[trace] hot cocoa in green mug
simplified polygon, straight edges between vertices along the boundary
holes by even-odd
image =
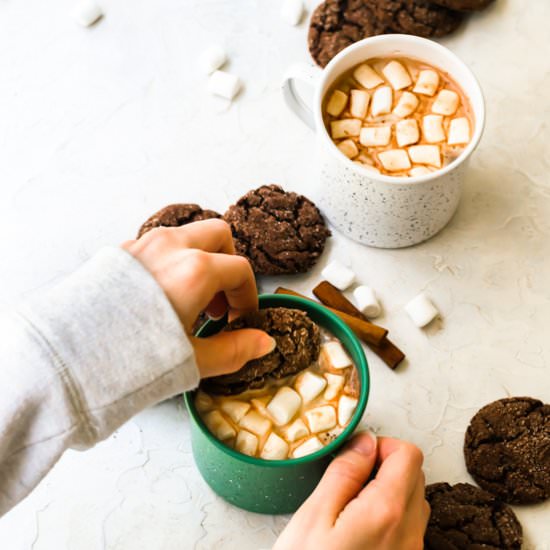
[[[194,405],[194,392],[186,392],[184,399],[190,418],[192,449],[195,461],[203,478],[218,495],[234,505],[249,511],[268,514],[286,514],[295,512],[315,488],[336,452],[352,434],[364,414],[368,398],[370,384],[368,364],[360,342],[347,325],[322,305],[299,297],[283,295],[268,295],[259,296],[259,308],[278,307],[296,308],[305,311],[313,321],[339,339],[344,348],[351,358],[359,376],[360,390],[357,406],[352,418],[339,436],[320,450],[300,458],[281,460],[266,460],[239,453],[216,438],[206,427]],[[207,321],[197,335],[203,337],[209,336],[221,330],[226,321]]]

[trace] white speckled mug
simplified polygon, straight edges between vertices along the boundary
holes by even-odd
[[[479,84],[470,69],[448,49],[433,41],[409,35],[390,34],[367,38],[348,47],[335,56],[323,70],[313,65],[296,65],[290,68],[283,82],[283,95],[287,104],[296,115],[316,132],[319,149],[319,177],[315,199],[333,225],[353,239],[367,245],[385,248],[398,248],[417,244],[435,235],[449,222],[458,205],[469,157],[479,143],[483,131],[485,116],[484,100]],[[446,72],[461,86],[471,105],[475,125],[471,141],[459,157],[439,170],[423,176],[413,177],[393,177],[369,172],[343,155],[330,138],[323,123],[322,104],[325,93],[339,76],[356,65],[371,58],[390,56],[407,57],[424,61]],[[297,80],[314,85],[313,102],[311,106],[300,96],[295,86]]]

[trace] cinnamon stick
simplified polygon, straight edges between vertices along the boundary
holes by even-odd
[[[379,346],[386,340],[387,330],[379,326],[353,316],[329,307],[327,307],[348,325],[356,335],[366,343]],[[276,289],[276,293],[297,296],[314,302],[314,301],[292,290],[281,287]]]
[[[321,281],[313,290],[313,294],[326,306],[336,309],[363,320],[369,319],[345,297],[340,290],[327,281]],[[387,338],[378,346],[368,345],[391,369],[395,369],[401,361],[405,358],[405,354],[388,339]]]

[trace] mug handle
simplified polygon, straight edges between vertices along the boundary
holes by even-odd
[[[322,71],[319,67],[311,64],[299,63],[289,67],[283,79],[282,88],[283,97],[287,105],[291,111],[309,127],[313,130],[315,130],[314,114],[311,106],[297,91],[295,85],[295,81],[300,81],[308,85],[312,88],[315,88]]]

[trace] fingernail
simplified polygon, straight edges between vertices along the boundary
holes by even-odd
[[[277,344],[275,339],[272,337],[266,334],[265,336],[261,338],[261,342],[259,352],[263,355],[261,356],[266,355],[270,353],[275,349]]]
[[[208,318],[213,321],[218,321],[224,318],[225,314],[225,313],[222,314],[218,316],[215,316],[207,313]]]
[[[375,434],[367,428],[355,433],[353,438],[348,445],[348,449],[353,450],[365,455],[369,455],[373,454],[376,450],[377,446],[377,438]]]

